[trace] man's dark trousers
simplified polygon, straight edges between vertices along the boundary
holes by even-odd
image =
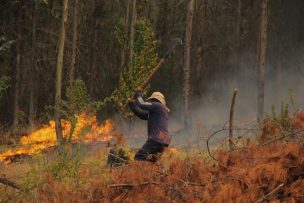
[[[134,159],[139,161],[143,161],[156,162],[160,157],[164,151],[168,146],[167,144],[163,144],[155,141],[151,139],[148,139],[146,142],[139,150],[136,154]]]

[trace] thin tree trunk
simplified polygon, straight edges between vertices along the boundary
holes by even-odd
[[[137,18],[136,4],[136,0],[133,0],[132,9],[131,28],[130,26],[130,43],[129,50],[130,48],[129,55],[129,63],[131,69],[133,67],[133,63],[134,47],[134,41],[135,33],[135,29]]]
[[[205,19],[205,9],[206,11],[205,4],[205,0],[202,0],[201,3],[199,11],[200,15],[199,22],[198,39],[197,54],[196,52],[197,58],[196,70],[197,84],[197,94],[199,98],[200,99],[201,99],[202,93],[202,80],[203,64],[204,64],[203,60],[203,56],[204,52],[203,53],[203,48],[204,40],[203,42],[205,29],[204,27]]]
[[[77,47],[78,33],[78,0],[74,0],[73,17],[73,31],[72,48],[72,55],[71,66],[69,74],[69,80],[71,84],[75,79],[75,75],[76,57],[77,53],[76,51]]]
[[[93,34],[93,39],[92,56],[91,66],[90,77],[90,83],[89,90],[91,95],[93,95],[95,87],[94,78],[95,78],[96,70],[96,62],[97,54],[96,47],[98,32],[98,19],[96,19],[95,24],[95,26]]]
[[[150,1],[151,3],[151,18],[153,21],[153,26],[156,27],[157,21],[158,16],[157,3],[156,1]]]
[[[95,86],[96,74],[96,70],[97,50],[98,34],[100,22],[100,12],[102,12],[103,6],[103,0],[95,0],[95,9],[93,17],[92,25],[93,31],[91,36],[90,59],[89,65],[90,63],[89,70],[89,83],[88,87],[90,95],[94,95]]]
[[[239,71],[240,61],[241,53],[240,46],[241,38],[240,40],[241,36],[241,12],[242,6],[241,1],[243,0],[238,0],[237,18],[237,22],[236,35],[236,44],[237,42],[236,46],[237,50],[236,67],[236,70]]]
[[[33,16],[32,35],[32,44],[31,51],[32,49],[31,58],[31,62],[30,81],[30,92],[29,111],[29,132],[31,132],[34,130],[35,114],[35,80],[36,60],[36,42],[35,44],[36,38],[36,33],[37,13],[37,4],[34,0],[33,2]]]
[[[89,91],[92,96],[94,92],[94,79],[96,72],[96,57],[97,59],[96,47],[98,32],[98,17],[95,17],[95,19],[93,23],[94,25],[93,35],[91,41],[92,41],[91,56],[90,76],[88,77],[90,78],[89,85]]]
[[[184,103],[184,123],[186,129],[187,127],[188,129],[190,120],[189,103],[190,83],[190,61],[191,41],[192,35],[193,15],[195,3],[195,0],[190,0],[188,7],[187,16],[186,35],[185,39],[184,54]]]
[[[56,135],[57,139],[61,145],[64,141],[64,139],[62,133],[61,121],[60,117],[61,99],[61,90],[62,76],[63,58],[64,54],[65,36],[65,25],[67,20],[68,14],[68,0],[64,0],[63,3],[62,17],[60,34],[59,45],[56,73],[56,82],[55,87],[56,85],[55,92],[56,90],[55,97],[55,117]]]
[[[233,70],[232,70],[233,75],[236,75],[240,70],[240,66],[241,50],[240,46],[241,42],[241,7],[242,6],[241,1],[243,0],[238,0],[237,11],[237,15],[236,32],[236,37],[235,35],[236,43],[236,54],[237,52],[235,59],[235,66]],[[233,83],[232,83],[234,87],[236,87],[238,86],[238,82],[236,77],[233,78]]]
[[[125,64],[126,59],[125,58],[127,47],[127,46],[128,45],[124,44],[122,49],[121,52],[121,58],[120,71],[119,75],[121,79],[122,75],[125,71],[125,66],[126,62]],[[130,10],[130,0],[128,0],[127,3],[126,13],[125,20],[125,33],[126,31],[125,35],[126,39],[128,39],[129,27]]]
[[[160,9],[160,14],[158,20],[158,27],[159,37],[162,43],[163,42],[167,42],[168,37],[168,22],[169,24],[168,17],[170,12],[169,8],[168,0],[163,0]]]
[[[20,108],[19,105],[20,85],[20,78],[21,72],[20,74],[21,64],[21,25],[22,17],[22,9],[20,8],[17,14],[17,28],[16,47],[16,56],[15,73],[16,75],[15,80],[14,99],[14,108],[13,123],[12,128],[13,128],[12,132],[16,134],[19,123],[19,112]]]
[[[230,151],[233,151],[234,149],[234,144],[232,140],[233,138],[233,122],[234,116],[235,102],[238,90],[236,89],[234,89],[231,105],[230,111],[229,128],[229,147]]]
[[[262,0],[261,8],[260,25],[259,43],[258,60],[257,77],[258,75],[258,121],[260,121],[263,119],[264,109],[264,93],[265,73],[266,60],[267,40],[267,26],[268,22],[267,9],[267,0]]]
[[[172,11],[173,9],[172,13],[173,17],[172,15],[172,25],[173,33],[175,33],[176,29],[175,30],[176,24],[176,0],[173,0],[173,7]]]
[[[276,93],[277,97],[277,101],[280,101],[281,97],[280,99],[281,91],[280,93],[281,89],[282,88],[280,88],[282,84],[282,65],[284,57],[283,54],[283,45],[280,45],[280,47],[277,55],[276,68],[276,79],[277,95]]]

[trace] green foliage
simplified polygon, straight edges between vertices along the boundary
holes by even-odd
[[[3,76],[1,76],[0,77],[0,103],[4,95],[10,87],[11,85],[11,77],[7,76],[5,76],[7,74],[8,70],[4,70],[8,68],[2,67],[1,66],[0,74],[2,75],[3,73]],[[1,36],[0,37],[0,62],[5,58],[8,53],[9,50],[14,42],[13,40],[10,41],[5,38],[7,37]]]
[[[157,63],[158,57],[156,50],[157,42],[156,38],[155,33],[149,20],[142,18],[137,21],[134,45],[133,67],[129,66],[126,72],[121,77],[119,82],[119,86],[113,93],[106,101],[113,100],[118,108],[121,110],[128,98],[132,97],[136,88],[140,86],[151,72]],[[122,42],[125,41],[119,38],[117,38]],[[121,31],[120,34],[124,34]]]
[[[62,180],[66,178],[75,178],[77,174],[79,167],[80,167],[81,153],[80,154],[78,149],[76,152],[77,153],[69,152],[68,150],[64,150],[58,157],[56,161],[51,164],[47,169],[47,173],[48,171],[52,176],[58,180]],[[73,146],[69,146],[67,147],[71,147]]]
[[[292,107],[294,112],[297,112],[298,110],[297,104],[296,101],[296,97],[292,89],[289,89],[289,96]]]
[[[280,112],[277,112],[275,106],[276,105],[272,105],[272,110],[271,115],[267,115],[266,113],[266,118],[267,118],[273,121],[279,129],[284,130],[289,130],[292,128],[290,120],[289,111],[289,106],[286,102],[285,104],[282,100],[281,105],[281,107]]]
[[[0,102],[5,92],[10,88],[11,82],[11,78],[6,76],[2,76],[1,78],[0,76]]]
[[[72,135],[73,137],[74,130],[77,124],[77,119],[76,115],[80,114],[80,113],[85,111],[92,110],[92,103],[86,88],[84,81],[78,79],[74,81],[67,87],[66,92],[66,94],[67,100],[62,102],[62,107],[61,112],[70,123],[71,125],[71,129],[67,140],[69,143],[72,139]]]
[[[281,106],[280,113],[278,114],[275,113],[275,109],[273,109],[273,119],[279,123],[283,128],[287,127],[287,123],[289,122],[287,122],[289,119],[289,105],[287,103],[281,102]]]
[[[128,42],[126,37],[127,31],[125,23],[126,22],[122,19],[121,18],[115,27],[114,30],[114,35],[116,39],[121,46],[126,46]]]
[[[90,102],[90,98],[85,84],[81,79],[78,79],[68,86],[66,90],[66,94],[67,100],[65,104],[67,109],[70,113],[77,114],[85,110]]]
[[[14,42],[14,40],[10,40],[10,41],[5,38],[4,36],[0,36],[0,56],[4,55],[11,47]]]
[[[52,159],[46,155],[40,154],[33,157],[33,159],[31,162],[31,168],[27,175],[22,184],[23,192],[27,194],[27,196],[35,196],[35,188],[39,188],[42,184],[46,182],[49,177],[56,181],[64,183],[68,187],[74,184],[77,188],[83,181],[79,179],[78,175],[81,164],[81,160],[83,159],[83,155],[82,146],[78,145],[73,150],[71,145],[66,145],[62,146],[59,146],[63,149],[59,149],[59,152],[54,154]]]
[[[290,102],[292,107],[292,112],[290,112],[290,108],[288,103],[281,101],[281,103],[280,112],[277,112],[275,106],[276,105],[272,105],[272,110],[271,115],[266,115],[267,118],[272,120],[281,130],[290,130],[293,128],[290,117],[290,114],[296,114],[298,111],[298,109],[296,101],[296,97],[292,90],[290,88],[289,93]]]

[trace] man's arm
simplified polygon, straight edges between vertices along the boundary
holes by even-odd
[[[147,111],[142,110],[135,105],[134,102],[129,102],[128,104],[133,113],[138,117],[143,120],[148,120],[149,114]]]
[[[137,90],[134,96],[135,102],[138,107],[144,110],[150,111],[153,110],[152,107],[152,103],[147,102],[146,103],[143,99],[141,95],[141,92],[138,90]]]

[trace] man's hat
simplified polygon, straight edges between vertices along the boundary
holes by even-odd
[[[147,100],[155,99],[159,101],[161,103],[166,106],[166,101],[164,95],[160,92],[153,92],[152,94]],[[167,109],[169,112],[168,106]]]

